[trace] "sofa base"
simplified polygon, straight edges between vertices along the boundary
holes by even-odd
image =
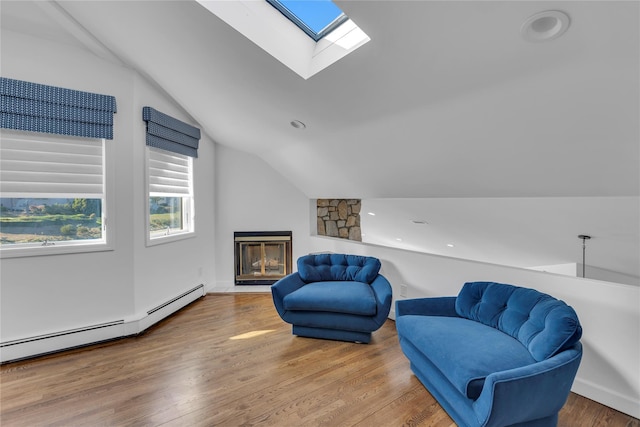
[[[401,338],[400,342],[402,350],[410,361],[410,367],[413,372],[427,390],[454,421],[458,426],[475,427],[481,425],[477,419],[472,406],[473,401],[463,396],[449,383],[447,378],[417,349],[409,342]],[[417,366],[421,366],[424,370],[422,370]],[[412,361],[420,361],[415,363]]]
[[[430,387],[426,384],[429,384],[427,377],[423,374],[413,365],[411,365],[412,370],[416,376],[426,388],[455,422],[459,426],[464,426],[469,427],[481,425],[479,423],[473,424],[468,424],[462,421],[459,413],[455,411],[454,407],[438,392],[436,388]],[[558,413],[551,416],[546,418],[545,418],[522,423],[513,424],[505,427],[553,427],[557,426],[558,418]]]
[[[305,337],[354,342],[368,344],[371,339],[371,332],[363,332],[320,328],[293,325],[292,332],[295,335]]]
[[[417,349],[407,340],[400,338],[401,348],[410,361],[410,367],[413,372],[427,390],[454,421],[458,426],[471,427],[489,427],[488,425],[482,423],[477,419],[473,407],[474,401],[461,395],[442,373]],[[490,427],[552,427],[557,426],[558,414],[556,413],[548,417],[512,425],[496,426],[491,422]],[[419,361],[415,364],[412,360]],[[417,366],[419,365],[423,368],[422,370]]]

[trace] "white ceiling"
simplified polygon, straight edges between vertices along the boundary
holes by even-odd
[[[369,43],[305,81],[194,1],[105,1],[15,2],[2,0],[2,27],[84,46],[100,56],[124,62],[159,85],[186,110],[215,142],[260,156],[311,198],[361,198],[376,207],[378,223],[363,219],[364,233],[383,240],[395,240],[399,232],[413,233],[416,249],[518,266],[576,262],[577,234],[590,234],[591,265],[640,277],[639,211],[640,177],[640,3],[636,1],[335,1],[372,38]],[[527,43],[519,35],[520,26],[530,15],[549,9],[566,11],[572,22],[565,36],[548,43]],[[458,253],[436,248],[425,231],[404,230],[409,219],[427,219],[429,232],[457,243]],[[288,124],[296,118],[308,126],[299,131]]]

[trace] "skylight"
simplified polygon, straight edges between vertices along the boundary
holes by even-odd
[[[195,0],[201,5],[214,14],[303,78],[307,79],[370,41],[368,36],[330,0],[235,0],[231,1],[211,0]],[[285,6],[286,13],[274,5],[275,1]],[[305,21],[304,28],[290,17],[295,15],[299,22]]]
[[[316,42],[345,22],[348,18],[339,7],[334,4],[332,0],[265,0],[269,3],[294,23]]]

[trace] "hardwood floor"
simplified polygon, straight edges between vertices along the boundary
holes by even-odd
[[[409,364],[399,348],[394,322],[389,320],[367,345],[295,337],[276,313],[270,294],[210,294],[156,325],[140,336],[0,366],[0,425],[4,427],[25,426],[277,426],[456,426],[410,371]],[[559,425],[565,427],[605,426],[640,427],[638,420],[572,393],[561,413]]]

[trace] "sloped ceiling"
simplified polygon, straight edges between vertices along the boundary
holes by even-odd
[[[462,228],[475,253],[472,259],[526,266],[580,261],[577,234],[593,234],[592,246],[602,245],[602,254],[592,265],[640,277],[638,196],[640,192],[640,84],[639,3],[619,1],[339,1],[335,2],[371,37],[371,42],[305,81],[192,0],[180,1],[2,2],[2,26],[17,31],[30,31],[68,43],[80,43],[100,56],[116,58],[152,80],[184,107],[215,142],[260,156],[311,198],[340,197],[370,199],[383,218],[370,232],[378,240],[392,239],[406,224],[399,211],[429,221],[432,213],[440,219],[429,224],[434,232]],[[553,42],[528,43],[519,36],[520,25],[531,15],[549,9],[566,11],[572,19],[568,33]],[[484,256],[482,226],[496,231],[491,236],[503,253]],[[522,244],[513,241],[513,230],[505,226],[504,209],[519,217]],[[440,252],[410,229],[418,241],[412,248]],[[464,209],[467,216],[440,214],[445,208]],[[308,126],[302,131],[288,124],[296,118]],[[571,200],[579,200],[580,211],[557,208],[571,205]],[[565,227],[578,215],[581,230]],[[482,223],[472,222],[474,208],[481,212]],[[523,209],[535,200],[535,209]]]

